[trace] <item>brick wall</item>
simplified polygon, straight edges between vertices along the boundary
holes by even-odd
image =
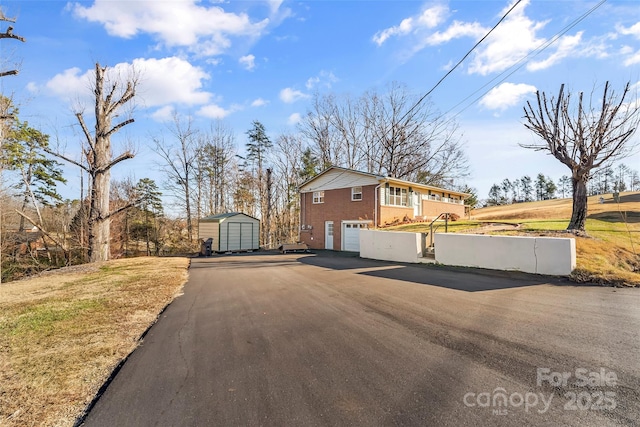
[[[436,218],[440,213],[455,213],[464,219],[465,209],[464,205],[457,204],[438,201],[426,200],[422,200],[422,216],[428,220]],[[406,215],[410,220],[414,218],[414,207],[381,206],[380,211],[380,218],[379,225],[391,224],[395,221],[402,221]]]
[[[432,219],[436,218],[439,214],[444,213],[454,213],[460,216],[460,218],[464,218],[465,214],[465,206],[461,204],[449,203],[440,201],[426,200],[422,200],[422,216],[428,219]]]
[[[396,221],[402,221],[405,216],[407,216],[411,219],[415,218],[414,217],[414,207],[390,206],[380,206],[380,213],[379,225],[391,224]]]
[[[362,201],[351,201],[351,188],[338,189],[325,191],[324,204],[313,204],[313,193],[301,193],[301,225],[312,226],[312,230],[300,230],[301,241],[313,249],[325,249],[325,221],[334,221],[334,236],[333,246],[334,250],[341,250],[341,220],[374,220],[375,192],[375,185],[362,187]]]

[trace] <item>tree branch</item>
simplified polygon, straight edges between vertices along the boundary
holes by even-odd
[[[109,212],[106,216],[100,217],[100,219],[105,220],[106,220],[134,206],[139,203],[143,199],[136,199],[135,201],[127,203],[127,204],[114,210],[114,211]]]
[[[75,114],[77,118],[83,132],[89,144],[92,149],[94,146],[94,142],[92,137],[85,123],[82,113],[79,112]]]
[[[7,38],[19,40],[19,41],[24,42],[26,41],[24,37],[17,35],[13,33],[13,27],[9,26],[6,31],[5,33],[0,33],[0,39],[7,39]]]
[[[79,167],[89,173],[90,172],[87,166],[84,165],[63,155],[59,153],[55,152],[47,147],[43,147],[43,150],[49,154],[50,154],[61,159]]]
[[[68,252],[68,251],[62,243],[57,238],[53,236],[48,232],[39,224],[34,221],[34,220],[24,213],[23,212],[16,209],[15,211],[16,213],[24,218],[50,239],[57,245],[66,253]]]
[[[109,131],[107,133],[105,136],[108,137],[117,131],[121,128],[125,126],[134,122],[135,120],[134,118],[130,118],[120,123],[115,126]]]
[[[16,75],[20,72],[17,70],[10,70],[8,71],[0,72],[0,77],[8,76],[12,75]]]
[[[101,168],[99,168],[95,169],[95,173],[103,173],[110,169],[118,163],[124,160],[134,158],[134,154],[129,151],[126,151],[112,161],[107,165]]]

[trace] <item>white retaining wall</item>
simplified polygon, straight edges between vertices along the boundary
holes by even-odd
[[[447,265],[473,267],[502,270],[510,270],[549,275],[569,275],[576,266],[576,255],[575,240],[570,238],[503,236],[446,233],[435,233],[435,262]],[[422,260],[421,233],[381,231],[360,229],[360,256],[364,258],[409,263],[416,263]]]
[[[569,238],[532,237],[441,233],[436,233],[434,237],[436,261],[441,264],[450,265],[505,270],[513,270],[531,273],[554,275],[569,275],[576,266],[576,256],[575,239]]]
[[[398,262],[417,263],[419,258],[422,254],[421,245],[421,233],[381,231],[360,229],[360,256],[366,258]]]

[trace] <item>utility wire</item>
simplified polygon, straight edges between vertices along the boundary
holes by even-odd
[[[522,68],[531,58],[537,56],[557,41],[560,37],[564,35],[585,19],[606,2],[606,0],[602,0],[582,15],[577,18],[557,33],[549,40],[543,43],[535,49],[522,58],[508,69],[502,72],[458,103],[441,116],[445,116],[488,86],[493,85],[485,91],[466,106],[450,118],[454,118],[460,114],[487,94],[491,90]],[[493,84],[497,79],[501,79],[494,84]]]
[[[463,58],[458,61],[455,66],[450,69],[438,82],[415,103],[400,119],[399,122],[403,120],[416,108],[448,77],[457,67],[461,65],[468,56],[491,34],[506,18],[515,8],[523,0],[517,0],[511,7],[490,30],[465,54]]]

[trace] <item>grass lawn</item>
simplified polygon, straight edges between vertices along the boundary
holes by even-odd
[[[136,347],[142,334],[157,318],[162,309],[177,296],[187,278],[188,258],[133,258],[71,267],[29,279],[0,285],[0,426],[72,426],[118,363]]]
[[[589,197],[589,216],[586,223],[586,231],[589,237],[576,237],[577,267],[570,278],[578,282],[591,282],[629,286],[640,286],[640,193],[622,193],[619,204],[615,202],[611,195],[602,196],[604,203],[600,202],[600,196]],[[485,233],[507,235],[529,235],[561,237],[569,237],[564,231],[568,225],[571,214],[571,199],[557,199],[548,201],[523,203],[518,204],[485,208],[473,211],[469,220],[455,222],[449,225],[449,232],[470,233]],[[388,229],[398,231],[425,232],[429,231],[428,223],[418,223],[398,226]],[[519,225],[517,229],[498,230],[487,225],[501,223]],[[445,228],[441,225],[437,232],[443,232]]]

